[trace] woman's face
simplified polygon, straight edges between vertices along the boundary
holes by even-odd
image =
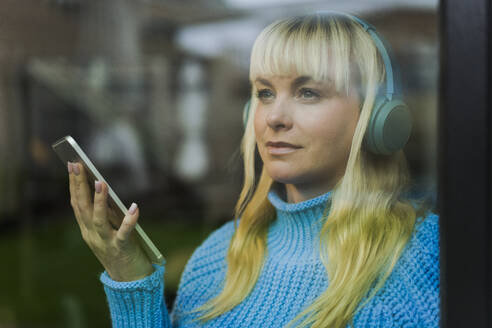
[[[254,125],[258,149],[268,174],[277,182],[294,185],[297,189],[303,189],[304,194],[318,195],[332,189],[339,179],[344,175],[353,136],[359,116],[359,101],[356,91],[352,90],[348,98],[343,95],[337,94],[333,84],[325,82],[317,82],[306,76],[290,76],[286,77],[274,76],[265,77],[261,76],[254,81],[257,90],[258,104],[254,119]]]

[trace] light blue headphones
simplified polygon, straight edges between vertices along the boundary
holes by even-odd
[[[350,14],[331,11],[317,12],[345,16],[351,18],[359,23],[372,38],[382,57],[385,66],[386,74],[386,87],[380,86],[375,101],[374,106],[364,138],[364,142],[366,149],[373,153],[387,155],[391,154],[403,148],[409,139],[412,127],[412,120],[407,105],[403,102],[400,85],[400,81],[397,68],[396,63],[392,64],[388,46],[385,47],[383,39],[377,33],[375,28],[361,19]],[[249,114],[250,106],[250,99],[243,108],[243,124],[246,126]]]

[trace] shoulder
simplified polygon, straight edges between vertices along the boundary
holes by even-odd
[[[178,315],[183,310],[190,310],[195,307],[204,303],[205,301],[218,292],[222,281],[225,276],[226,266],[226,257],[230,242],[235,230],[234,223],[234,219],[227,222],[210,234],[193,253],[186,265],[182,274],[179,285],[175,304],[177,312],[173,315]]]
[[[370,302],[368,306],[364,307],[355,318],[356,322],[363,327],[366,322],[378,322],[385,327],[403,326],[414,327],[439,327],[440,313],[440,299],[439,292],[440,288],[439,249],[439,216],[429,210],[425,215],[417,218],[412,234],[393,270],[382,288]]]
[[[388,292],[392,295],[391,299],[405,305],[399,308],[402,312],[398,311],[394,308],[390,310],[394,317],[407,318],[408,322],[412,322],[418,326],[433,327],[438,327],[440,312],[440,278],[439,215],[429,210],[425,215],[417,218],[412,235],[395,267],[394,271],[390,276],[388,283]]]
[[[439,275],[440,238],[439,219],[439,215],[429,210],[426,214],[417,218],[410,239],[406,245],[394,270],[400,274],[409,275],[413,280],[424,279],[427,281],[431,277],[435,280]]]
[[[439,217],[436,213],[429,211],[425,215],[417,218],[411,238],[405,247],[399,260],[395,268],[397,275],[407,286],[411,285],[436,295],[439,291],[440,267],[440,240]]]
[[[429,210],[426,214],[417,218],[411,238],[407,246],[408,252],[417,256],[420,254],[426,254],[435,258],[439,256],[439,244],[440,238],[439,215]]]
[[[185,271],[193,269],[198,264],[205,264],[201,262],[213,262],[224,258],[235,230],[234,223],[234,219],[225,223],[210,234],[193,253],[188,262]]]
[[[217,229],[212,232],[193,253],[186,265],[181,280],[181,285],[187,282],[186,280],[191,278],[191,276],[205,274],[210,270],[216,270],[218,266],[223,266],[229,245],[234,232],[234,221],[232,220],[227,222]]]

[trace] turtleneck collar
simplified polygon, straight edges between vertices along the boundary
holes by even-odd
[[[279,194],[278,190],[272,189],[268,195],[269,202],[276,208],[276,218],[270,226],[268,236],[268,254],[272,261],[278,261],[286,263],[299,262],[310,262],[319,258],[319,234],[324,222],[323,215],[326,208],[330,206],[331,202],[332,190],[326,193],[311,199],[296,203],[287,203]]]

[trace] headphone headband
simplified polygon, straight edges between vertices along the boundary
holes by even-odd
[[[342,16],[346,16],[352,19],[360,24],[364,29],[372,38],[378,50],[382,57],[385,66],[386,74],[386,95],[385,95],[388,100],[392,100],[394,94],[400,95],[400,91],[398,87],[399,80],[395,85],[394,72],[393,67],[391,62],[388,45],[384,41],[384,40],[377,32],[374,26],[353,15],[347,13],[343,13],[334,11],[318,11],[315,13],[324,14],[328,14]]]

